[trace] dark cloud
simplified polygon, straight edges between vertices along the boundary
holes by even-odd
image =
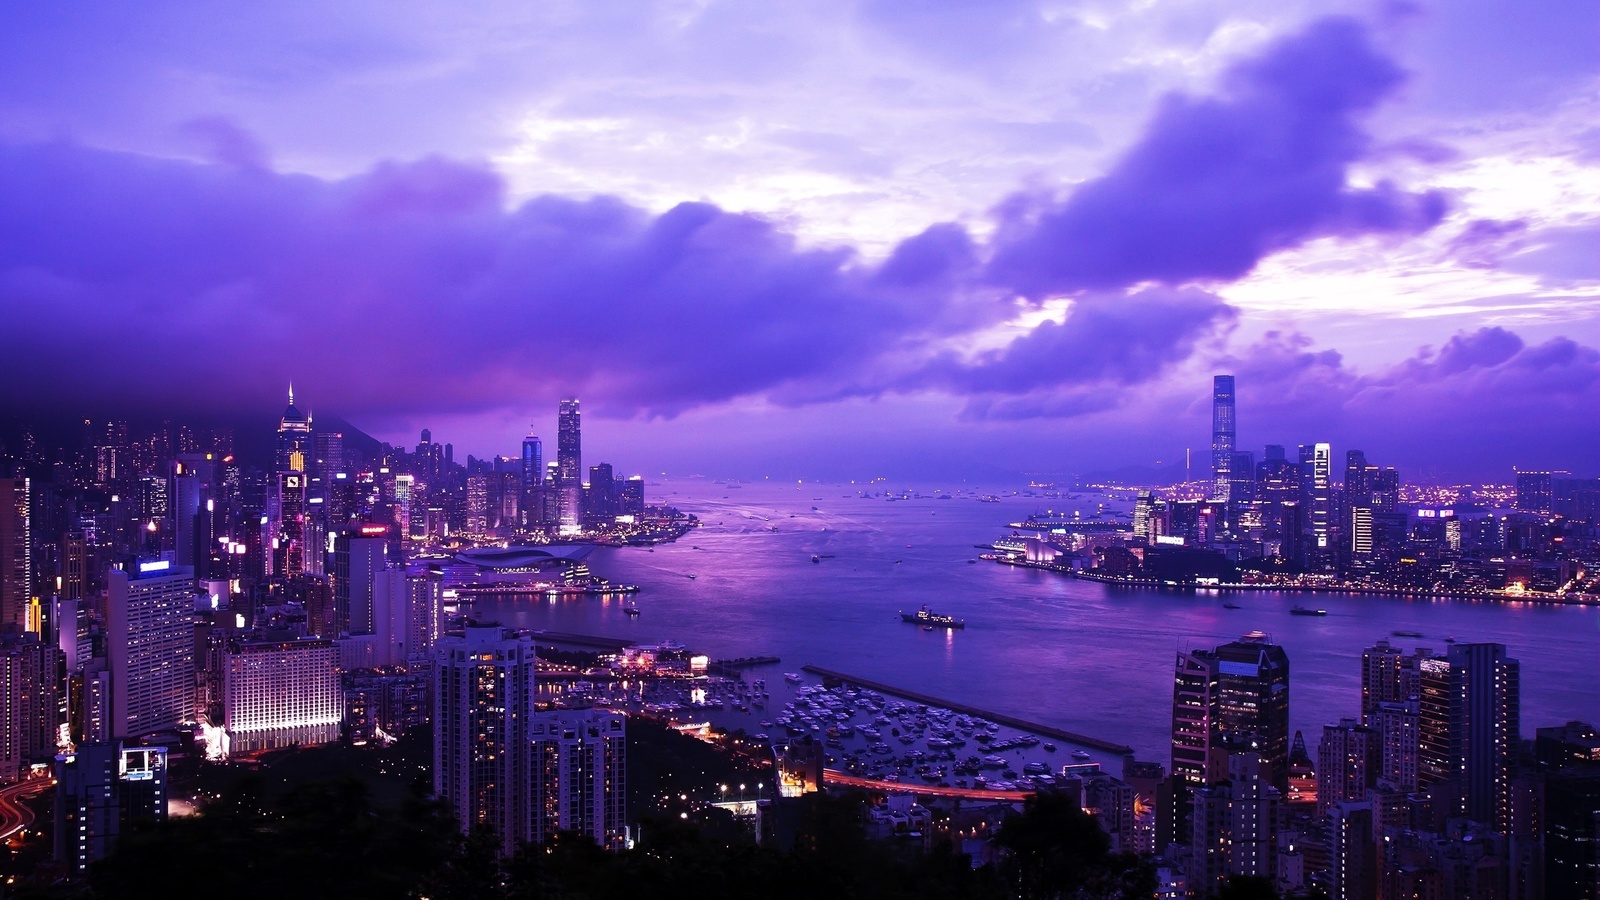
[[[566,390],[583,390],[617,413],[661,414],[770,389],[789,380],[836,375],[899,345],[935,337],[974,315],[969,307],[955,315],[952,285],[970,248],[960,232],[939,228],[909,242],[879,273],[862,266],[847,250],[806,250],[765,220],[686,203],[655,217],[612,197],[581,201],[544,196],[507,211],[501,179],[486,169],[438,159],[380,166],[358,177],[334,182],[241,168],[162,161],[59,144],[0,148],[0,296],[12,320],[0,343],[17,369],[13,394],[49,402],[78,396],[131,404],[174,400],[209,409],[237,401],[245,383],[267,391],[293,377],[307,395],[349,411],[488,408]]]
[[[1600,351],[1561,337],[1530,346],[1518,335],[1503,328],[1487,327],[1455,334],[1439,348],[1422,348],[1411,358],[1386,369],[1366,373],[1350,368],[1336,351],[1316,349],[1305,335],[1275,332],[1239,354],[1218,362],[1219,370],[1238,374],[1241,417],[1254,442],[1294,443],[1333,439],[1364,450],[1377,461],[1424,463],[1442,472],[1509,472],[1511,466],[1555,466],[1598,475],[1589,448],[1600,439],[1600,424],[1591,413],[1600,401]]]
[[[1358,120],[1402,81],[1400,69],[1373,49],[1361,25],[1350,19],[1325,19],[1231,69],[1220,97],[1168,96],[1141,138],[1105,175],[1077,187],[1063,201],[1039,195],[1018,195],[1000,207],[1002,226],[989,276],[1034,298],[1089,289],[1115,289],[1146,282],[1228,281],[1243,276],[1267,255],[1318,237],[1383,232],[1411,234],[1434,226],[1446,208],[1440,194],[1413,194],[1387,183],[1356,189],[1347,183],[1348,168],[1368,151],[1370,142]]]
[[[219,410],[272,403],[290,378],[308,399],[349,416],[541,407],[559,393],[582,393],[594,409],[615,416],[666,416],[747,396],[788,404],[934,390],[969,400],[969,416],[1066,418],[1104,409],[1181,362],[1233,323],[1237,312],[1216,295],[1181,283],[1238,277],[1266,254],[1316,236],[1418,231],[1438,219],[1439,201],[1388,185],[1351,189],[1345,171],[1368,147],[1356,120],[1401,79],[1350,20],[1327,20],[1231,70],[1221,98],[1169,97],[1142,139],[1106,174],[1058,202],[1020,193],[1003,205],[997,243],[983,247],[961,226],[939,223],[900,243],[880,265],[863,262],[850,247],[806,248],[770,221],[692,202],[655,215],[616,197],[538,197],[512,206],[501,176],[486,167],[438,157],[382,164],[337,181],[271,171],[265,151],[230,119],[200,119],[188,126],[215,164],[200,164],[105,151],[67,142],[0,147],[0,300],[9,318],[0,345],[14,371],[9,395],[38,404]],[[976,358],[947,349],[1017,314],[1019,295],[1067,294],[1070,312]]]
[[[1021,394],[1060,385],[1126,385],[1144,382],[1190,356],[1198,340],[1235,320],[1238,311],[1215,295],[1191,287],[1183,290],[1149,289],[1128,296],[1091,294],[1076,300],[1063,322],[1046,321],[1005,346],[967,361],[943,355],[913,377],[916,383],[941,386],[959,394]],[[1076,401],[1039,408],[1080,409],[1086,405]]]

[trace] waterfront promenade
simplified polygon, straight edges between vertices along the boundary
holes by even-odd
[[[1079,580],[1096,582],[1113,587],[1175,591],[1256,592],[1335,594],[1369,596],[1387,596],[1406,599],[1449,599],[1517,603],[1530,603],[1600,607],[1600,598],[1587,594],[1557,594],[1534,592],[1477,591],[1390,587],[1337,583],[1305,583],[1297,582],[1275,583],[1253,582],[1183,583],[1159,579],[1111,575],[1059,565],[985,554],[985,558],[1003,565],[1051,572]]]

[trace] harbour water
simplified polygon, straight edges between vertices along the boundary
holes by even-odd
[[[1051,573],[972,560],[1012,522],[1048,509],[1094,515],[1105,498],[1091,493],[1069,500],[1001,495],[999,502],[979,502],[970,489],[949,499],[935,499],[937,484],[920,489],[927,499],[881,500],[885,486],[761,482],[734,487],[695,478],[651,484],[651,503],[666,502],[699,516],[704,525],[673,545],[598,549],[588,560],[596,575],[640,585],[638,617],[625,614],[622,598],[480,597],[476,609],[509,625],[654,642],[673,639],[716,658],[774,655],[783,663],[754,671],[771,685],[783,684],[781,672],[814,665],[1130,745],[1142,759],[1166,762],[1173,654],[1180,649],[1210,647],[1257,628],[1285,647],[1291,659],[1291,720],[1314,749],[1321,725],[1359,714],[1359,653],[1378,639],[1444,651],[1445,640],[1503,642],[1522,663],[1523,732],[1573,719],[1600,721],[1600,609],[1501,602],[1259,592],[1226,595],[1117,588]],[[899,613],[924,605],[966,621],[963,631],[926,630],[902,622]],[[1327,609],[1327,616],[1291,616],[1295,603]],[[1392,638],[1391,631],[1419,631],[1424,638]]]

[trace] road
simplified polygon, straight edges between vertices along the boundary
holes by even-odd
[[[0,840],[8,840],[18,832],[32,824],[34,817],[32,811],[21,801],[38,795],[54,784],[54,779],[46,777],[28,779],[0,789]]]
[[[825,769],[823,782],[828,785],[842,785],[892,793],[905,793],[966,799],[998,801],[1021,801],[1033,796],[1033,791],[1008,791],[944,787],[913,783],[891,782],[852,776],[837,770]]]

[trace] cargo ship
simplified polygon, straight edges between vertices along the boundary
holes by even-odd
[[[964,628],[964,620],[957,619],[951,616],[934,613],[924,604],[917,612],[913,613],[900,612],[902,622],[933,627],[943,627],[949,629],[959,629]]]

